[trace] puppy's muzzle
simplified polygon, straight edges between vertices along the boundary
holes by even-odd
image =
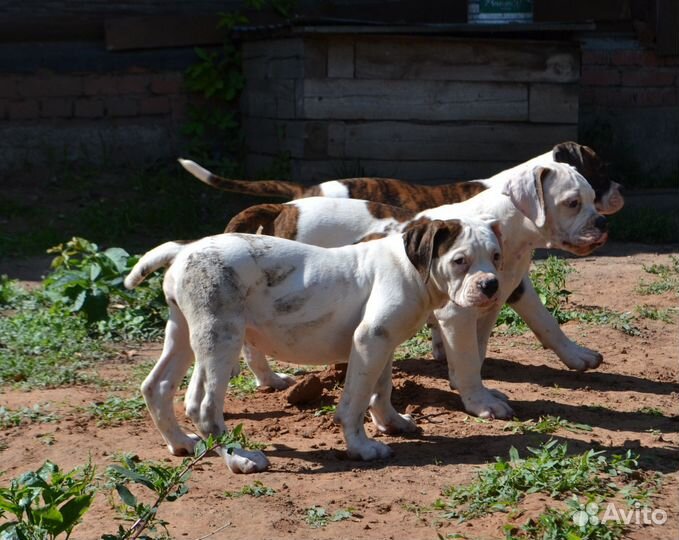
[[[491,278],[487,279],[481,280],[477,283],[477,286],[484,295],[490,299],[494,296],[498,289],[499,285],[497,278]]]
[[[608,229],[608,221],[606,217],[602,215],[601,215],[595,219],[594,225],[596,228],[602,232],[606,232]]]

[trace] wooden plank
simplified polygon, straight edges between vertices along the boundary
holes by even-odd
[[[246,79],[246,84],[241,99],[241,110],[245,115],[280,119],[293,119],[297,117],[296,110],[296,81],[287,79]]]
[[[679,56],[679,2],[676,0],[658,0],[657,7],[657,15],[656,36],[657,34],[656,48],[658,55],[667,56]]]
[[[172,15],[129,17],[105,20],[105,34],[106,48],[112,51],[200,45],[217,45],[223,43],[226,35],[226,31],[217,29],[218,17],[215,13],[210,15]]]
[[[328,41],[327,77],[331,78],[353,78],[354,74],[354,40],[350,38],[335,37],[335,38]]]
[[[576,82],[579,78],[579,53],[577,47],[570,43],[493,40],[467,40],[412,37],[405,38],[387,37],[371,38],[361,37],[356,44],[356,78],[375,79],[413,79],[475,81],[544,82]]]
[[[534,0],[533,7],[533,17],[536,22],[573,22],[596,21],[611,21],[628,20],[631,16],[631,0],[626,0]]]
[[[322,122],[310,122],[268,119],[247,116],[243,118],[243,129],[247,148],[252,152],[276,155],[288,151],[293,158],[316,159],[327,158],[328,123]]]
[[[579,85],[571,84],[572,85],[540,84],[531,84],[529,91],[529,116],[530,122],[543,123],[572,123],[577,124],[578,120],[579,90]]]
[[[348,158],[391,160],[470,160],[521,161],[544,152],[556,143],[577,138],[577,124],[553,125],[518,123],[496,123],[465,125],[447,124],[418,124],[403,122],[365,122],[344,125],[344,142],[335,140],[330,146],[330,158]]]
[[[242,50],[243,68],[246,79],[287,79],[302,78],[304,74],[305,52],[304,41],[300,38],[292,38],[288,39],[276,39],[260,41],[244,41]]]
[[[524,121],[528,119],[528,97],[526,84],[504,83],[480,83],[439,81],[327,79],[323,80],[305,80],[302,95],[303,117],[311,119],[375,120],[428,120],[435,121],[458,120],[462,121],[475,120]]]
[[[431,23],[436,24],[462,22],[467,22],[467,0],[430,0],[424,3],[420,0],[357,1],[349,2],[326,0],[322,2],[304,2],[297,10],[298,15],[306,20],[312,21],[316,19],[322,23],[334,20],[343,22],[388,23],[396,24],[407,23]]]

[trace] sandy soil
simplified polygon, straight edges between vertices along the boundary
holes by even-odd
[[[519,506],[526,512],[515,518],[499,513],[461,524],[447,521],[430,507],[445,487],[470,481],[478,467],[508,454],[511,445],[521,451],[549,436],[516,434],[503,430],[504,420],[480,423],[464,414],[459,397],[447,388],[446,368],[428,357],[402,360],[395,364],[393,400],[398,411],[412,413],[423,433],[407,437],[382,436],[397,453],[393,459],[372,464],[345,460],[341,433],[329,416],[315,415],[321,406],[337,403],[339,390],[325,390],[321,398],[302,407],[288,405],[283,394],[259,392],[243,397],[228,395],[224,410],[228,426],[242,423],[250,439],[267,443],[270,471],[251,476],[231,475],[217,456],[208,457],[192,475],[189,493],[177,502],[165,504],[160,511],[174,538],[349,539],[430,539],[455,533],[471,538],[504,538],[502,527],[508,522],[521,524],[554,501],[543,495],[531,495]],[[579,342],[604,353],[605,362],[597,371],[580,374],[568,371],[551,352],[540,348],[531,333],[516,337],[493,336],[483,372],[488,385],[506,392],[520,420],[549,414],[592,426],[592,432],[558,431],[553,437],[567,442],[572,453],[598,447],[618,454],[628,448],[640,454],[643,468],[663,474],[663,485],[653,504],[669,513],[669,521],[662,526],[632,527],[629,539],[662,540],[679,537],[679,357],[677,315],[672,324],[645,319],[638,322],[642,335],[632,337],[610,327],[568,323],[564,331]],[[39,466],[47,458],[67,468],[92,460],[103,471],[115,452],[132,452],[143,458],[178,464],[180,460],[169,455],[149,418],[105,429],[77,408],[105,398],[112,391],[92,386],[28,392],[5,390],[0,396],[0,405],[15,407],[47,402],[62,416],[58,423],[7,429],[1,439],[8,446],[0,454],[5,479]],[[678,307],[676,293],[642,297],[635,290],[640,281],[654,278],[642,271],[642,264],[669,262],[668,249],[610,246],[598,256],[571,260],[577,271],[569,280],[572,303],[634,312],[635,306]],[[123,387],[131,381],[134,366],[158,356],[160,344],[132,345],[120,357],[101,366],[98,373]],[[72,539],[94,539],[117,528],[116,514],[102,493]],[[316,504],[331,513],[351,508],[354,517],[314,530],[305,521],[307,510]],[[237,491],[256,480],[275,490],[274,496],[227,498],[224,491]],[[660,417],[640,411],[645,407],[661,410]],[[120,395],[137,395],[132,383]],[[179,399],[176,414],[184,417]]]

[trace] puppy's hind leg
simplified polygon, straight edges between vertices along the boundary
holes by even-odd
[[[377,382],[372,396],[370,400],[370,407],[369,411],[374,424],[381,432],[391,434],[416,432],[420,430],[410,415],[402,415],[395,410],[391,402],[392,382],[392,370],[393,358],[390,357]]]
[[[192,402],[186,404],[188,413],[203,437],[211,435],[216,438],[226,432],[223,414],[223,407],[227,384],[239,361],[239,354],[244,335],[244,325],[242,321],[226,320],[211,316],[199,324],[192,326],[191,341],[196,354],[196,365],[194,373],[195,385],[191,393]],[[267,459],[261,451],[250,451],[243,449],[234,449],[229,451],[218,447],[217,452],[222,456],[231,471],[237,473],[251,473],[265,470],[269,464]]]
[[[194,358],[190,344],[188,326],[183,314],[174,303],[170,303],[170,316],[166,325],[165,338],[163,349],[161,356],[141,386],[141,391],[152,419],[164,439],[171,454],[178,456],[192,454],[197,440],[196,436],[188,435],[182,431],[175,417],[173,406],[173,398],[183,378]]]
[[[245,343],[242,350],[243,355],[249,368],[255,376],[257,387],[270,387],[280,391],[294,385],[296,380],[292,377],[283,373],[274,372],[271,368],[263,352]]]

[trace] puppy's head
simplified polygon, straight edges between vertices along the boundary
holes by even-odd
[[[624,205],[624,199],[621,192],[622,186],[618,183],[611,180],[605,163],[590,147],[569,141],[555,145],[552,151],[553,161],[572,165],[589,182],[595,193],[595,205],[600,214],[609,215],[618,212]]]
[[[537,166],[510,179],[503,189],[503,194],[509,196],[512,202],[538,229],[549,247],[563,249],[578,255],[586,255],[606,242],[608,235],[606,218],[596,210],[594,191],[587,181],[571,166],[555,163],[549,166]]]
[[[499,283],[497,274],[501,267],[501,235],[498,222],[487,222],[480,219],[470,218],[448,220],[444,221],[421,218],[408,226],[403,234],[403,239],[407,256],[425,281],[431,283],[455,303],[463,307],[488,307],[495,304],[498,300]]]

